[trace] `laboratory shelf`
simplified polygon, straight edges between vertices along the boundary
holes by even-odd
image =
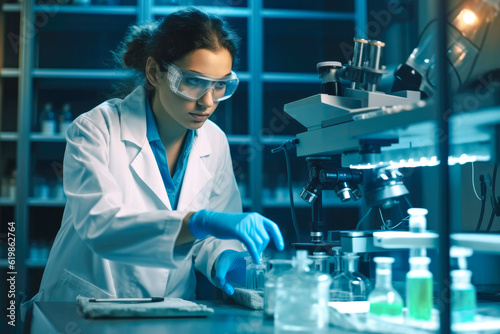
[[[242,201],[242,206],[245,207],[251,207],[252,205],[252,200],[248,198],[243,198]]]
[[[486,233],[455,233],[451,235],[451,243],[452,245],[464,247],[473,249],[474,251],[491,253],[500,254],[500,234]]]
[[[262,136],[264,137],[260,138],[261,142],[262,143],[266,145],[280,145],[285,142],[288,141],[295,139],[295,137],[293,136],[285,136],[278,135],[274,136]]]
[[[318,74],[290,73],[285,73],[275,72],[269,73],[262,73],[262,80],[265,82],[282,82],[305,83],[318,83],[320,79],[318,79]]]
[[[20,12],[20,4],[3,4],[2,6],[2,10],[5,12]]]
[[[31,259],[27,259],[26,263],[29,268],[43,268],[46,266],[47,260],[48,259],[33,259],[29,258]]]
[[[127,70],[111,70],[101,69],[103,70],[95,69],[58,69],[38,68],[33,70],[31,75],[35,78],[60,78],[89,79],[121,79],[126,78],[132,74],[132,72]]]
[[[30,140],[33,142],[65,142],[65,136],[62,134],[51,135],[40,133],[31,133],[30,136]]]
[[[251,9],[247,8],[220,7],[210,6],[195,6],[198,8],[206,12],[215,14],[226,17],[249,17],[252,13]],[[152,15],[167,15],[178,10],[184,6],[154,6],[152,9]]]
[[[66,203],[66,198],[34,198],[32,197],[28,199],[28,205],[32,206],[33,207],[37,206],[44,207],[64,207]]]
[[[13,199],[9,197],[0,197],[0,206],[8,206],[15,205],[15,199]]]
[[[107,15],[133,15],[137,14],[137,6],[110,6],[90,5],[86,6],[82,5],[37,5],[33,7],[35,13],[47,13],[58,14],[62,13],[75,14],[84,14]]]
[[[0,132],[0,140],[3,141],[16,141],[18,140],[18,136],[17,132]]]
[[[251,138],[250,138],[246,135],[227,135],[228,141],[230,145],[234,145],[249,144],[251,143]]]
[[[262,9],[260,12],[263,18],[282,19],[309,19],[332,20],[338,21],[347,20],[355,20],[355,16],[354,13],[334,12],[327,12],[315,11],[280,9]]]
[[[0,69],[0,77],[5,78],[15,78],[19,77],[19,69],[17,68],[4,68]]]

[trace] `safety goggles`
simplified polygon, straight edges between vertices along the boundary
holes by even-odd
[[[213,101],[215,102],[219,102],[230,98],[236,90],[239,83],[237,75],[233,72],[226,76],[221,78],[214,78],[202,75],[202,74],[184,69],[177,66],[176,65],[163,62],[163,65],[166,69],[168,73],[169,88],[177,95],[191,101],[195,101],[199,99],[209,91],[212,91]]]

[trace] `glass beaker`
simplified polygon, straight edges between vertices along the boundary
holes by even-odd
[[[292,269],[292,261],[284,259],[274,259],[269,261],[270,265],[270,269],[266,275],[266,279],[264,285],[264,304],[263,308],[265,316],[273,317],[274,315],[275,300],[276,288],[277,279],[287,273]]]
[[[330,273],[329,264],[330,256],[326,255],[326,252],[313,252],[313,255],[309,255],[309,260],[310,258],[313,262],[311,268],[311,269],[328,274]]]
[[[402,317],[403,303],[402,298],[392,285],[392,263],[394,263],[394,258],[390,257],[377,257],[373,259],[376,264],[376,280],[375,287],[368,297],[368,301],[370,302],[370,308],[369,310],[370,314],[383,317]]]
[[[367,277],[358,272],[357,262],[360,257],[352,253],[346,253],[342,256],[343,262],[343,271],[334,277],[330,289],[330,301],[342,302],[349,301],[366,301],[370,292],[370,283]]]
[[[247,289],[264,291],[265,276],[267,269],[267,264],[268,258],[262,257],[261,258],[260,264],[255,264],[251,256],[247,256],[249,257],[245,257],[246,263],[246,287]]]
[[[329,275],[313,270],[309,268],[310,261],[307,257],[307,251],[300,249],[292,262],[293,268],[290,273],[282,276],[277,279],[276,299],[274,316],[275,334],[288,333],[292,332],[297,334],[304,333],[327,333],[329,328],[328,295],[329,288],[332,279]]]

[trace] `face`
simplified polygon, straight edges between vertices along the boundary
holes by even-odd
[[[191,129],[196,129],[200,128],[216,109],[218,102],[214,102],[211,89],[208,91],[196,101],[190,101],[177,95],[170,89],[167,77],[168,72],[161,72],[157,71],[157,77],[155,97],[153,103],[153,111],[160,124],[167,124],[172,125],[172,120],[184,128]],[[232,65],[232,56],[226,49],[222,49],[215,52],[207,49],[200,49],[192,52],[174,63],[178,67],[210,77],[215,78],[223,78],[231,73]]]

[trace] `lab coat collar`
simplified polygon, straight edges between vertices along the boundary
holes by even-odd
[[[146,113],[145,105],[144,101],[145,97],[144,88],[139,86],[123,100],[119,107],[120,111],[121,140],[130,142],[136,145],[140,150],[131,162],[130,166],[145,183],[159,198],[168,209],[172,210],[159,170],[153,153],[147,140]],[[209,156],[212,152],[212,148],[207,133],[202,128],[195,131],[193,146],[189,159],[178,204],[178,210],[183,210],[187,208],[195,197],[212,177],[212,176],[202,161],[202,157]],[[190,175],[197,175],[196,180],[186,180]]]

